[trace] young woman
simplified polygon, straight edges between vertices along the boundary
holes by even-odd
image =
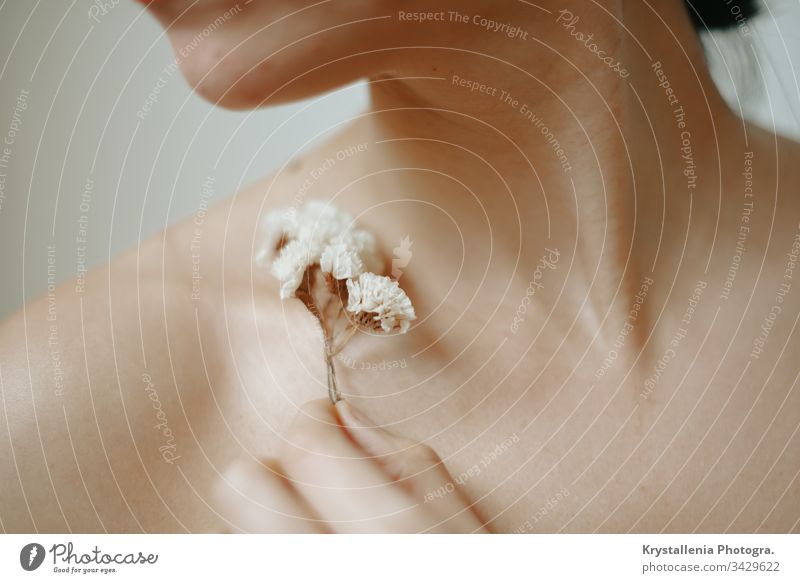
[[[228,531],[389,532],[797,531],[800,523],[800,402],[798,350],[800,216],[798,144],[744,122],[723,100],[711,80],[696,23],[730,22],[746,37],[749,2],[713,2],[712,11],[680,1],[405,2],[158,0],[145,4],[166,29],[187,80],[202,96],[224,107],[255,108],[319,94],[360,78],[368,78],[372,106],[345,127],[331,128],[310,151],[197,219],[178,224],[89,275],[23,307],[0,331],[0,375],[4,413],[0,418],[0,515],[5,531]],[[279,300],[279,282],[253,260],[266,212],[301,206],[316,198],[346,211],[375,236],[416,308],[417,319],[407,335],[356,335],[335,363],[345,400],[334,407],[327,400],[321,340],[314,319],[298,300]]]

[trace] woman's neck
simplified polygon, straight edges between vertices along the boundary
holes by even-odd
[[[605,2],[606,6],[576,2],[572,8],[549,13],[531,7],[525,17],[517,4],[509,15],[499,8],[486,18],[520,28],[527,39],[480,29],[473,14],[444,17],[467,20],[421,30],[400,53],[399,63],[416,62],[418,67],[400,66],[371,83],[374,139],[388,145],[389,166],[431,170],[454,181],[454,189],[423,189],[432,204],[447,208],[457,196],[479,199],[477,204],[466,203],[492,221],[495,256],[522,257],[522,264],[534,264],[545,246],[566,250],[583,278],[584,290],[572,283],[578,297],[590,296],[598,310],[620,300],[624,305],[637,290],[642,277],[660,266],[673,269],[670,244],[683,245],[685,241],[669,230],[658,235],[666,221],[684,233],[690,204],[694,222],[705,212],[716,212],[718,196],[697,197],[698,192],[720,192],[720,158],[743,143],[741,121],[730,113],[710,78],[700,43],[681,2],[662,3],[652,9],[640,2]],[[419,173],[403,172],[395,176],[412,188]]]

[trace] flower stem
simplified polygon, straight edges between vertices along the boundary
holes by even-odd
[[[330,351],[332,357],[338,355],[358,329],[354,326],[348,326],[346,329],[335,336],[331,344]]]
[[[327,369],[327,373],[328,393],[332,403],[335,405],[338,401],[342,400],[342,396],[338,389],[334,364],[333,360],[333,356],[327,347],[327,342],[326,344],[325,358]]]

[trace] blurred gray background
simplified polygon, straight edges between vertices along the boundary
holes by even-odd
[[[203,203],[203,183],[213,175],[213,202],[236,191],[283,163],[315,135],[363,110],[367,103],[365,85],[359,84],[308,101],[255,112],[230,112],[213,107],[192,94],[178,71],[168,72],[173,56],[160,26],[131,0],[0,0],[0,297],[0,319],[47,289],[47,285],[73,276],[83,263],[89,268],[101,264],[138,241],[191,214]],[[760,124],[800,138],[797,58],[800,53],[800,3],[788,1],[768,1],[768,9],[752,26],[750,36],[722,34],[707,40],[715,74],[732,104]],[[143,120],[136,116],[156,87],[159,93]]]

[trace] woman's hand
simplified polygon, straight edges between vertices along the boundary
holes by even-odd
[[[378,427],[347,401],[340,401],[334,408],[329,401],[318,400],[307,403],[294,419],[279,456],[259,464],[239,462],[224,477],[218,489],[218,498],[232,527],[250,532],[370,533],[447,532],[488,532],[458,489],[436,453],[427,446],[396,435]],[[449,493],[432,497],[436,491]]]

